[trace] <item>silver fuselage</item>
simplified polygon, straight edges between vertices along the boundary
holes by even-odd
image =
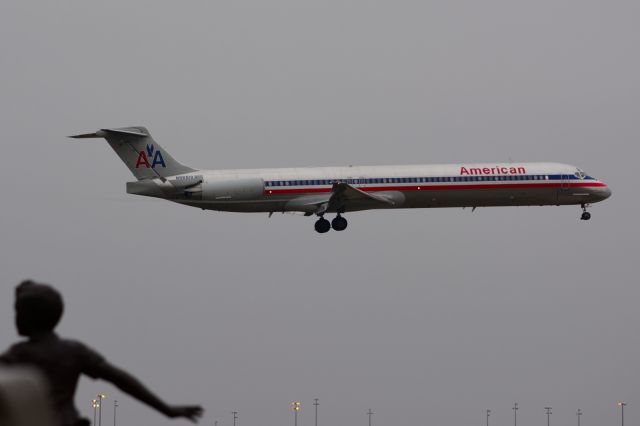
[[[574,166],[558,163],[493,163],[489,164],[464,164],[397,166],[314,167],[297,168],[194,171],[162,180],[157,178],[128,183],[127,191],[134,194],[158,197],[202,209],[238,212],[276,212],[297,211],[310,214],[330,194],[335,183],[342,182],[366,193],[381,195],[395,202],[387,205],[365,200],[350,203],[344,212],[385,208],[479,207],[498,206],[571,205],[585,205],[604,200],[611,195],[611,190],[605,183],[584,173]]]

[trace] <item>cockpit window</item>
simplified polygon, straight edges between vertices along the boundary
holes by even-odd
[[[575,171],[575,176],[579,179],[583,179],[587,176],[586,175],[581,169],[577,169],[576,173]]]

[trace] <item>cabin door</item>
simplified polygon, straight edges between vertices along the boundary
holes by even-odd
[[[559,201],[566,200],[569,195],[569,187],[570,175],[565,174],[561,174],[560,183],[560,187],[558,191],[558,199]]]

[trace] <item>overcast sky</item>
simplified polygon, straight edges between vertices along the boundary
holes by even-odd
[[[574,425],[578,408],[583,409],[582,426],[616,425],[620,420],[616,401],[627,400],[629,425],[640,420],[638,241],[639,196],[634,184],[640,150],[640,3],[636,0],[337,1],[273,0],[197,2],[97,1],[0,1],[0,106],[2,206],[0,216],[0,347],[4,349],[17,339],[13,325],[13,287],[25,277],[50,282],[63,291],[68,306],[59,334],[83,340],[118,365],[130,370],[170,403],[202,403],[207,410],[202,424],[230,426],[234,409],[239,412],[238,426],[294,424],[289,402],[302,400],[299,426],[313,426],[313,398],[320,398],[320,426],[366,426],[366,409],[374,409],[374,426],[483,426],[485,410],[492,409],[491,426],[511,426],[513,402],[519,402],[518,426],[545,425],[545,406],[553,406],[552,425]],[[574,164],[611,185],[613,197],[592,207],[592,221],[580,222],[578,206],[552,207],[377,211],[348,214],[349,230],[319,235],[313,231],[313,218],[285,215],[213,213],[125,193],[125,182],[134,178],[103,140],[69,140],[66,135],[129,125],[144,125],[177,160],[197,168],[520,161],[556,161]],[[77,394],[78,407],[91,418],[90,400],[99,392],[108,393],[103,420],[110,425],[113,398],[120,400],[119,424],[142,426],[187,423],[168,420],[104,383],[83,379]]]

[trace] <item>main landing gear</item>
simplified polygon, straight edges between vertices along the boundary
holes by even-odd
[[[330,222],[322,216],[315,222],[315,230],[319,233],[327,233],[332,227],[336,231],[342,231],[346,229],[348,224],[347,220],[339,214]]]
[[[331,227],[330,222],[322,217],[320,217],[315,223],[315,230],[319,233],[325,233],[329,231]]]
[[[587,211],[587,207],[586,203],[581,205],[583,212],[581,216],[581,220],[590,220],[592,214]]]
[[[331,224],[332,228],[336,231],[342,231],[346,229],[348,224],[347,220],[339,214],[332,220]]]

